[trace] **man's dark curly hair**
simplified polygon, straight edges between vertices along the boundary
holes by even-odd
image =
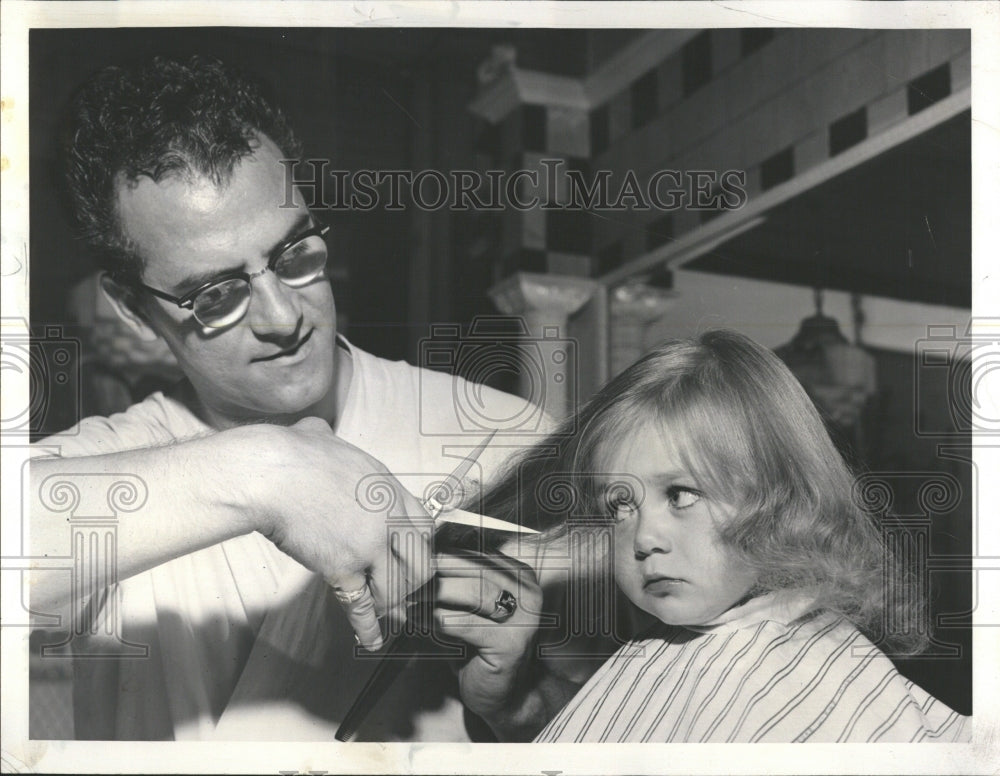
[[[138,68],[109,67],[99,72],[76,95],[71,104],[63,138],[63,166],[75,226],[101,266],[123,281],[139,280],[143,263],[123,232],[117,213],[117,189],[123,183],[134,183],[143,175],[157,182],[169,176],[199,175],[208,177],[218,185],[226,182],[237,162],[255,152],[261,134],[271,139],[287,157],[298,157],[300,147],[282,112],[270,103],[258,83],[219,62],[195,56],[185,63],[159,57]]]

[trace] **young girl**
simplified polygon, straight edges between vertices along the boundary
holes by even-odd
[[[550,538],[565,532],[565,515],[545,514],[528,484],[558,471],[592,475],[578,496],[596,507],[603,500],[614,527],[614,577],[626,597],[660,622],[609,659],[535,739],[540,742],[799,742],[955,741],[969,738],[968,721],[903,677],[873,641],[902,654],[919,652],[921,639],[884,632],[883,622],[912,623],[920,616],[906,569],[897,569],[886,552],[877,523],[852,501],[852,476],[831,441],[814,406],[792,374],[773,353],[734,331],[711,331],[696,339],[664,343],[611,382],[549,441],[565,440],[558,456],[526,460],[488,499],[488,513],[547,527]],[[616,480],[636,483],[627,497],[607,492]]]

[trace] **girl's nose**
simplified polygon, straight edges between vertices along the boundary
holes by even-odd
[[[642,559],[656,553],[669,553],[672,549],[672,544],[667,536],[663,522],[654,515],[651,510],[640,507],[638,511],[636,527],[633,543],[634,553],[637,559]]]

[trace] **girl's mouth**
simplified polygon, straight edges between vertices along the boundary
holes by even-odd
[[[663,595],[675,592],[679,586],[683,584],[683,579],[658,575],[652,576],[644,577],[643,590],[649,594],[658,595]]]

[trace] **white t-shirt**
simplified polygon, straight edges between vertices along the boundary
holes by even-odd
[[[74,660],[74,700],[77,737],[115,739],[332,740],[338,725],[369,677],[378,658],[356,651],[352,630],[323,580],[284,554],[257,532],[191,553],[123,581],[105,603],[120,600],[121,635],[102,637],[111,653],[142,651],[121,647],[120,640],[149,649],[146,656]],[[487,434],[489,419],[525,418],[525,400],[483,387],[473,388],[462,379],[378,358],[349,346],[354,366],[350,390],[335,433],[379,459],[416,496],[445,475]],[[445,661],[427,661],[403,673],[370,716],[360,735],[369,740],[467,740],[454,679]],[[167,444],[212,431],[178,401],[158,393],[117,415],[85,419],[71,432],[43,440],[44,447],[58,446],[63,456],[84,456]],[[483,482],[491,480],[511,452],[537,440],[533,434],[499,436],[478,461]],[[469,395],[482,402],[479,409],[461,406]]]

